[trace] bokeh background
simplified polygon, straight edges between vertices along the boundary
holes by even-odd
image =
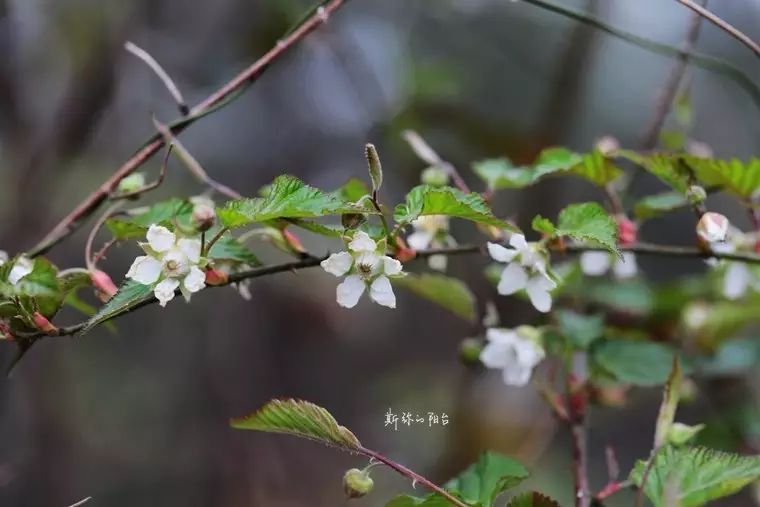
[[[80,339],[49,339],[35,347],[9,378],[0,378],[0,506],[66,506],[90,495],[92,506],[343,506],[342,472],[363,462],[307,441],[229,429],[228,418],[246,414],[275,396],[301,397],[325,406],[369,445],[442,483],[488,448],[521,458],[535,472],[528,482],[570,506],[572,492],[568,434],[556,424],[533,389],[504,388],[498,374],[468,369],[457,360],[459,342],[479,329],[408,293],[399,293],[399,308],[393,312],[364,301],[351,312],[334,303],[335,279],[317,269],[254,280],[251,302],[226,289],[196,295],[191,306],[176,300],[164,310],[154,306],[118,320],[118,335],[101,328]],[[528,163],[542,147],[559,144],[587,151],[600,136],[614,134],[624,146],[637,147],[674,62],[529,4],[504,0],[354,0],[275,66],[233,105],[195,124],[180,138],[215,178],[249,195],[285,171],[323,188],[335,188],[351,176],[364,177],[363,144],[376,143],[386,170],[385,202],[398,203],[424,167],[400,137],[404,128],[415,128],[478,189],[469,167],[472,160],[501,156]],[[2,249],[15,253],[33,245],[60,217],[118,167],[152,131],[151,114],[167,122],[176,116],[175,104],[151,71],[122,47],[128,39],[148,50],[171,74],[190,103],[197,102],[267,50],[309,5],[301,0],[1,0],[0,7],[0,235]],[[697,122],[690,136],[711,146],[717,156],[746,158],[758,152],[760,115],[748,95],[730,79],[696,68],[687,70]],[[605,483],[604,445],[614,445],[624,472],[648,451],[660,393],[656,389],[636,391],[623,409],[592,409],[590,424],[592,484],[596,490]],[[613,24],[660,41],[681,45],[692,15],[675,2],[662,0],[562,0],[562,4],[590,11]],[[537,211],[552,217],[568,200],[600,197],[583,182],[545,181],[529,191],[500,194],[496,211],[525,224]],[[685,422],[719,419],[732,397],[751,397],[757,374],[749,382],[726,379],[701,386],[705,395],[681,412]],[[697,49],[730,60],[757,81],[760,68],[751,52],[711,25],[704,25]],[[760,38],[760,4],[755,0],[711,1],[714,11],[753,37]],[[496,295],[482,275],[485,258],[452,258],[451,272],[466,279],[483,303]],[[652,224],[642,235],[689,244],[694,227],[687,212]],[[449,426],[386,429],[383,416],[387,411],[448,414]],[[175,161],[163,186],[147,199],[199,193],[204,189]],[[376,492],[352,505],[377,506],[411,485],[389,471],[377,471]],[[82,265],[86,227],[49,255],[61,267]],[[500,298],[498,305],[505,326],[539,321],[531,307],[514,298]],[[700,262],[643,259],[646,274],[660,278],[703,268]],[[137,252],[136,245],[122,245],[103,265],[119,281]],[[306,235],[305,242],[318,254],[338,246]],[[455,235],[463,242],[475,236],[468,224],[455,224]],[[283,256],[266,246],[253,245],[260,257],[273,261]],[[750,505],[752,496],[747,492],[720,505]],[[623,493],[608,505],[631,505],[632,495]],[[740,226],[745,215],[718,201]],[[640,192],[662,187],[644,177]],[[14,350],[4,345],[0,358],[7,365]],[[736,449],[738,441],[725,437],[719,445]],[[155,174],[158,157],[145,167]]]

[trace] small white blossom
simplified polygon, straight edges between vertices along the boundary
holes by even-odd
[[[178,288],[188,302],[191,294],[199,291],[205,287],[205,274],[198,266],[201,259],[201,240],[196,238],[177,238],[175,234],[163,226],[151,225],[147,233],[147,243],[140,244],[147,255],[137,257],[131,266],[126,277],[145,285],[155,285],[154,294],[161,306],[165,306],[168,302],[174,298],[175,292]]]
[[[755,291],[760,291],[760,280],[748,265],[741,262],[729,262],[724,275],[722,291],[725,297],[729,299],[734,300],[741,298],[746,294],[748,289],[752,288]]]
[[[390,281],[388,277],[403,276],[402,267],[400,262],[379,252],[377,243],[370,238],[368,234],[362,231],[357,231],[348,245],[348,251],[339,252],[332,255],[320,263],[324,270],[337,277],[347,275],[343,282],[337,286],[336,299],[339,305],[348,308],[353,308],[358,302],[365,290],[369,288],[370,298],[378,304],[391,308],[396,308],[396,299]]]
[[[708,243],[716,243],[725,241],[728,233],[730,224],[727,218],[721,214],[713,212],[705,212],[698,222],[696,230],[698,236]]]
[[[522,328],[515,329],[491,328],[486,331],[487,344],[480,353],[480,360],[486,367],[494,369],[501,369],[505,384],[513,386],[525,386],[529,381],[534,367],[542,361],[545,356],[545,351],[528,333],[522,332]]]
[[[523,234],[513,234],[509,242],[513,249],[506,248],[496,243],[489,242],[487,246],[490,255],[495,261],[509,264],[502,273],[497,288],[498,293],[502,295],[510,295],[524,288],[534,307],[541,312],[547,312],[551,309],[552,303],[550,291],[556,288],[556,284],[549,276],[546,271],[546,261],[534,244],[527,243]]]
[[[633,278],[638,272],[636,257],[634,253],[628,251],[622,252],[622,258],[610,253],[602,251],[587,251],[580,255],[580,264],[582,272],[589,276],[601,276],[609,272],[611,267],[615,277],[619,279]]]
[[[32,272],[34,268],[34,261],[26,257],[23,256],[16,259],[8,275],[8,281],[15,286],[23,278]],[[7,255],[3,263],[7,261]]]
[[[448,246],[454,246],[456,243],[453,238],[449,235],[449,217],[444,215],[422,215],[411,223],[415,230],[406,238],[409,246],[415,250],[422,250],[430,248],[438,248]],[[445,271],[447,266],[447,257],[444,255],[434,255],[428,258],[428,265],[433,269],[440,271]]]

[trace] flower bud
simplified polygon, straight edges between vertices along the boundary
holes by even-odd
[[[211,286],[216,286],[225,285],[229,282],[229,278],[228,274],[224,271],[220,269],[210,268],[205,271],[205,281],[206,285]]]
[[[348,213],[342,215],[341,218],[342,226],[346,229],[355,229],[357,228],[367,221],[366,215],[359,213]]]
[[[294,252],[300,254],[305,254],[306,251],[301,242],[300,238],[294,233],[286,229],[282,229],[282,234],[285,241],[289,248]]]
[[[697,234],[700,238],[708,243],[720,242],[725,241],[728,232],[729,222],[727,218],[721,214],[713,212],[706,212],[701,217],[697,225],[696,230]]]
[[[620,147],[619,143],[617,139],[611,136],[604,136],[596,142],[596,149],[603,155],[608,156],[619,149]]]
[[[705,201],[707,196],[706,190],[702,186],[696,185],[691,185],[687,190],[687,198],[690,203],[694,205],[699,204]]]
[[[682,423],[674,422],[669,429],[667,436],[667,441],[671,444],[678,446],[684,445],[694,438],[704,427],[704,424],[700,424],[693,426],[687,425]]]
[[[35,311],[32,316],[33,321],[35,326],[41,331],[47,334],[55,334],[58,332],[58,328],[53,325],[48,319],[39,312]]]
[[[216,220],[216,214],[213,205],[201,202],[194,205],[192,215],[192,222],[195,229],[200,232],[204,232],[210,229],[214,224]]]
[[[360,498],[372,491],[374,485],[374,482],[369,475],[369,471],[367,469],[361,470],[354,468],[346,472],[343,479],[343,487],[347,498]]]
[[[481,340],[474,338],[466,338],[460,343],[459,352],[460,361],[466,365],[476,365],[480,364],[480,354],[483,348],[483,344]]]
[[[445,170],[437,166],[432,166],[427,168],[422,172],[421,176],[421,180],[423,184],[434,186],[444,186],[449,182],[449,177]]]
[[[634,222],[624,215],[619,215],[616,217],[618,228],[618,235],[619,243],[624,246],[630,245],[636,243],[638,239],[637,226]]]
[[[117,188],[119,193],[127,194],[135,192],[145,187],[146,183],[145,174],[138,172],[130,175],[126,177],[120,181]]]
[[[383,180],[383,172],[379,156],[375,147],[373,144],[367,144],[365,148],[365,153],[368,163],[369,173],[372,183],[373,192],[377,192],[381,187]]]
[[[99,299],[104,302],[108,301],[117,293],[118,289],[108,274],[100,270],[97,269],[90,272],[91,281],[97,292]]]

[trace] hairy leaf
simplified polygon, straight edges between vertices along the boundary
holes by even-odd
[[[420,275],[410,274],[403,278],[393,279],[394,284],[405,288],[420,296],[440,305],[463,319],[474,322],[476,318],[476,304],[475,297],[465,283],[458,279],[442,275],[425,273]]]
[[[666,447],[656,454],[653,465],[646,481],[644,491],[655,507],[666,507],[665,493],[672,483],[674,487],[680,507],[699,507],[713,500],[734,494],[744,487],[760,478],[760,456],[742,456],[699,447]],[[630,480],[639,487],[647,465],[646,461],[638,461],[630,475]]]
[[[127,280],[121,286],[118,291],[87,323],[80,334],[85,334],[97,325],[107,321],[153,299],[153,287],[141,284],[132,280]]]
[[[490,209],[481,196],[476,193],[467,194],[457,189],[449,187],[436,187],[421,185],[412,189],[406,196],[406,203],[396,206],[394,216],[395,220],[399,223],[409,223],[423,215],[446,215],[465,219],[514,231],[514,227],[506,222],[495,217]]]
[[[617,238],[617,227],[614,221],[599,203],[591,202],[572,204],[561,211],[558,219],[557,234],[570,237],[578,241],[594,243],[603,246],[612,252],[617,252],[616,244]]]
[[[327,410],[312,403],[300,400],[287,399],[283,400],[272,400],[259,410],[248,416],[231,420],[231,426],[238,429],[256,430],[260,431],[289,434],[316,441],[350,451],[358,450],[361,446],[360,442],[352,432],[343,426],[339,425],[333,417]]]

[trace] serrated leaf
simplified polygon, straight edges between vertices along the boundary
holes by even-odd
[[[600,204],[593,202],[573,204],[560,211],[556,234],[570,237],[578,241],[594,243],[603,246],[612,252],[617,253],[616,243],[617,239],[617,227],[615,222]]]
[[[443,215],[461,218],[514,231],[513,226],[506,222],[495,217],[483,198],[476,193],[467,194],[457,189],[449,187],[436,187],[421,185],[412,189],[406,196],[406,203],[395,206],[394,219],[401,224],[409,223],[423,215]]]
[[[106,226],[116,239],[131,239],[144,237],[147,230],[152,224],[160,224],[169,225],[170,222],[176,219],[182,222],[188,221],[192,213],[193,205],[185,199],[174,198],[169,200],[160,202],[151,206],[146,210],[133,215],[122,216],[111,218],[106,221]]]
[[[370,189],[366,182],[357,178],[353,177],[345,182],[338,190],[333,192],[343,200],[349,202],[358,202],[361,198],[370,194]]]
[[[689,185],[690,176],[688,168],[683,164],[679,162],[670,155],[666,154],[643,155],[629,150],[618,150],[617,155],[630,161],[649,172],[680,193],[685,194]]]
[[[117,293],[103,306],[99,310],[87,323],[80,333],[82,335],[88,332],[95,326],[111,319],[153,299],[153,287],[148,285],[144,285],[132,280],[126,280],[120,287]]]
[[[699,447],[684,447],[680,448],[666,447],[657,453],[645,484],[644,491],[655,507],[664,507],[668,505],[664,499],[666,488],[673,483],[677,497],[680,507],[699,507],[713,500],[734,494],[744,487],[760,478],[760,456],[742,456]],[[630,475],[630,480],[640,487],[643,475],[647,465],[646,461],[638,461]]]
[[[328,224],[322,224],[314,221],[301,219],[289,219],[288,222],[293,225],[314,233],[329,237],[341,237],[345,234],[345,229],[342,225]]]
[[[667,192],[648,196],[637,202],[634,208],[634,213],[639,220],[643,220],[655,217],[660,215],[689,205],[689,202],[684,194],[675,192]]]
[[[752,158],[746,163],[737,159],[725,160],[702,158],[691,156],[684,156],[685,164],[693,170],[698,181],[705,186],[719,186],[728,191],[745,198],[750,198],[760,187],[760,158]]]
[[[445,308],[460,317],[471,322],[476,321],[476,302],[474,296],[466,284],[459,279],[436,274],[425,273],[420,275],[410,274],[405,277],[394,279],[393,283],[404,288]]]
[[[224,207],[217,209],[217,213],[220,220],[226,227],[234,228],[257,222],[264,222],[281,218],[311,218],[332,215],[339,215],[347,213],[376,213],[374,210],[348,202],[334,194],[327,193],[307,185],[295,177],[284,175],[277,178],[270,186],[266,197],[243,199],[228,202]]]
[[[559,310],[556,314],[561,332],[568,338],[574,347],[581,350],[585,350],[596,340],[602,337],[604,333],[604,317],[601,315],[582,315],[570,310]]]
[[[327,410],[312,403],[300,400],[286,399],[284,400],[272,400],[259,410],[248,416],[231,420],[231,426],[235,428],[268,432],[289,434],[316,441],[350,451],[355,451],[361,448],[361,444],[355,435],[345,427],[338,424],[334,418]]]
[[[252,266],[260,266],[261,262],[254,253],[234,237],[226,236],[218,240],[212,247],[209,252],[208,256],[213,259],[218,260],[235,262],[245,264]]]
[[[552,222],[548,219],[540,215],[536,215],[532,221],[532,228],[536,231],[545,234],[550,235],[554,235],[556,231],[556,228]]]
[[[507,507],[560,507],[559,503],[549,497],[538,492],[532,491],[534,492],[526,492],[512,498],[507,505]]]
[[[596,344],[592,347],[591,358],[595,366],[599,367],[618,381],[639,386],[652,386],[665,384],[670,374],[674,351],[667,346],[657,343],[645,341],[625,339],[609,339]]]

